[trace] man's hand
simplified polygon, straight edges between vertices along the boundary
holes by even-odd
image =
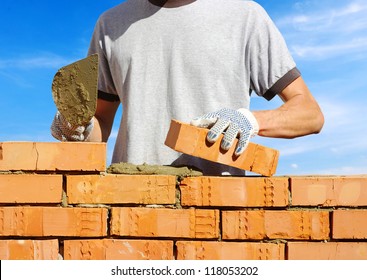
[[[93,128],[94,122],[93,118],[89,123],[84,126],[74,126],[67,122],[65,118],[58,112],[57,112],[54,118],[53,122],[51,126],[51,133],[53,137],[61,141],[86,141],[88,138]]]
[[[238,157],[247,147],[251,137],[257,135],[259,128],[258,122],[252,113],[247,109],[234,110],[225,108],[215,112],[206,114],[198,118],[192,120],[191,124],[198,127],[211,128],[207,135],[207,140],[212,143],[218,140],[219,136],[225,131],[221,144],[221,149],[228,150],[232,146],[237,136],[239,136],[239,140],[236,147],[235,154]]]

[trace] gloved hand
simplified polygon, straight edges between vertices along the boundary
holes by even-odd
[[[239,140],[236,147],[235,154],[238,157],[247,147],[251,137],[257,135],[259,128],[258,122],[254,116],[249,110],[244,108],[237,110],[229,109],[225,108],[218,111],[206,114],[191,121],[191,124],[198,127],[210,128],[210,129],[207,135],[207,140],[212,143],[218,140],[219,136],[225,131],[221,144],[221,149],[228,150],[233,144],[235,139],[239,134]]]
[[[61,141],[86,141],[88,138],[93,128],[94,123],[93,118],[87,125],[83,126],[74,126],[69,123],[60,113],[59,111],[58,111],[55,116],[51,126],[51,133],[53,137]]]

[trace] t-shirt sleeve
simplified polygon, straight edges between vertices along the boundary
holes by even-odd
[[[109,101],[118,101],[119,98],[111,72],[109,62],[109,56],[108,58],[110,52],[108,48],[108,42],[106,42],[107,39],[105,27],[103,21],[103,16],[98,19],[95,27],[88,51],[88,55],[91,55],[97,53],[99,58],[99,64],[98,87],[98,98],[103,99]]]
[[[258,95],[270,100],[301,75],[296,66],[296,64],[290,53],[283,37],[264,9],[253,1],[252,7],[251,24],[248,46],[249,49],[248,56],[251,84],[251,89]]]

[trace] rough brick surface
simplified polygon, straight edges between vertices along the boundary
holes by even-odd
[[[270,211],[259,210],[261,211],[222,211],[222,223],[223,239],[251,239],[258,240],[270,238],[271,239],[288,239],[292,240],[297,239],[303,240],[306,239],[321,240],[329,238],[329,213],[326,211],[280,211],[276,210]]]
[[[101,240],[66,240],[64,243],[64,259],[67,260],[170,260],[174,259],[173,254],[173,241],[142,240],[132,240],[110,239],[105,239]]]
[[[297,206],[367,206],[367,176],[357,176],[355,177],[295,177],[291,178],[292,205]]]
[[[288,205],[288,178],[242,177],[192,177],[186,178],[180,183],[181,197],[181,204],[184,206],[215,206],[228,207],[232,206],[241,207],[265,207],[272,206],[280,207]]]
[[[285,256],[285,244],[258,243],[236,242],[223,242],[189,241],[176,241],[177,251],[177,259],[180,260],[283,260]]]
[[[173,209],[151,208],[112,208],[111,229],[111,234],[121,236],[150,237],[169,237],[192,238],[205,238],[207,239],[218,238],[219,234],[219,210],[183,209]]]
[[[332,216],[333,223],[332,226],[332,237],[335,239],[367,239],[367,209],[365,210],[334,210]]]
[[[68,236],[93,237],[106,236],[107,232],[107,209],[99,208],[69,208],[47,207],[0,207],[0,236]]]
[[[62,197],[62,188],[63,186],[62,175],[45,175],[23,174],[0,174],[0,203],[61,203]]]
[[[345,176],[243,177],[220,176],[216,177],[189,177],[178,180],[175,176],[161,175],[136,175],[106,174],[105,169],[105,144],[89,143],[54,143],[0,142],[0,260],[53,260],[63,258],[67,260],[278,260],[367,260],[367,176]],[[190,126],[177,123],[167,141],[174,147],[190,148],[189,153],[214,153],[215,160],[228,159],[228,154],[214,149],[219,149],[219,143],[214,145],[198,144],[194,139],[205,143],[206,131]],[[243,162],[249,164],[248,170],[262,174],[274,169],[269,150],[252,143]],[[232,158],[225,164],[238,163],[238,159]]]
[[[82,142],[83,143],[68,142],[0,142],[0,171],[13,171],[18,170],[27,171],[55,171],[59,170],[66,171],[105,171],[106,167],[106,143],[92,143]]]
[[[225,151],[220,148],[220,143],[223,136],[222,136],[213,144],[207,142],[206,137],[208,130],[203,128],[200,128],[172,120],[170,128],[165,143],[169,147],[177,151],[216,162],[254,172],[266,176],[270,176],[275,173],[279,156],[279,151],[249,142],[249,146],[241,156],[235,158],[234,153],[236,141],[228,151]]]
[[[355,242],[314,242],[287,242],[288,252],[288,259],[291,260],[367,260],[367,243]]]
[[[96,203],[109,204],[175,204],[176,186],[176,177],[160,175],[159,176],[141,175],[106,175],[102,176],[96,175],[86,175],[82,176],[67,176],[67,191],[69,204],[78,204],[85,203],[92,204]]]
[[[0,240],[0,260],[57,260],[59,251],[58,240],[53,238],[52,240]]]

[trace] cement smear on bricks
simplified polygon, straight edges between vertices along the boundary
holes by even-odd
[[[128,163],[116,163],[111,165],[107,170],[108,173],[116,174],[141,175],[169,175],[176,176],[180,178],[198,176],[202,176],[203,174],[202,172],[185,166],[183,167],[162,166],[160,165],[147,165],[149,164],[136,165]]]
[[[85,125],[91,120],[94,115],[96,110],[97,98],[98,70],[98,56],[96,54],[61,68],[55,75],[52,85],[52,92],[55,103],[59,111],[67,121],[73,125]]]

